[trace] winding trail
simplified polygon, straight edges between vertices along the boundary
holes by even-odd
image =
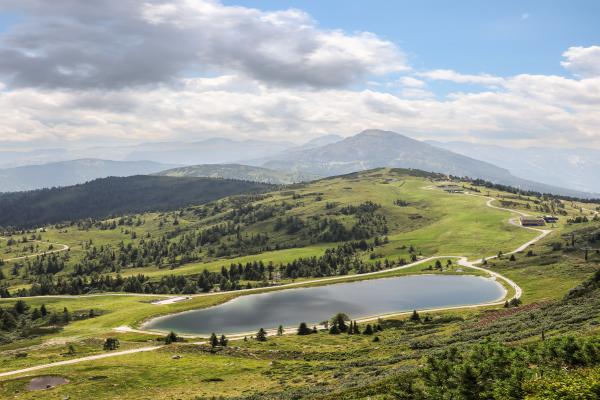
[[[5,259],[1,259],[5,262],[14,261],[39,256],[55,253],[67,251],[71,248],[67,245],[58,243],[48,242],[37,240],[29,240],[27,243],[33,242],[38,243],[55,246],[59,246],[62,248],[57,249],[49,250],[42,252],[21,256]],[[4,240],[8,240],[8,238],[0,236],[0,239]]]
[[[113,295],[118,296],[141,296],[166,297],[167,299],[152,304],[170,304],[178,301],[182,301],[195,297],[220,295],[224,293],[242,293],[261,292],[327,282],[351,280],[366,276],[380,275],[408,268],[435,260],[453,258],[458,259],[459,265],[488,273],[495,279],[503,281],[514,290],[514,295],[509,299],[505,299],[506,295],[498,301],[469,305],[424,309],[419,311],[432,312],[503,305],[506,300],[521,298],[523,292],[516,282],[498,273],[479,266],[486,260],[497,258],[498,254],[469,262],[466,256],[442,255],[421,259],[412,263],[384,270],[349,276],[341,276],[291,283],[272,287],[243,289],[235,291],[198,294],[183,297],[179,296],[125,293],[109,293],[77,296],[73,295],[37,296],[38,297],[75,298]],[[57,366],[69,365],[82,362],[141,352],[154,351],[164,346],[151,346],[115,352],[106,353],[51,363],[0,373],[0,378],[40,370]],[[510,218],[509,223],[522,228],[538,232],[537,236],[505,255],[509,255],[520,252],[544,238],[552,232],[552,230],[521,226],[516,218]],[[522,216],[530,216],[526,213],[521,211],[496,206],[492,204],[495,200],[491,197],[465,192],[465,195],[479,197],[487,199],[486,205],[491,208],[509,212]],[[113,329],[119,332],[132,332],[162,335],[165,333],[132,328],[127,326],[122,326]],[[361,319],[357,322],[365,322],[379,318],[406,315],[413,312],[402,312],[390,314],[373,316]],[[239,340],[254,333],[230,335],[230,340]],[[295,332],[294,328],[285,328],[284,334]],[[276,331],[267,331],[267,335],[273,335]],[[192,344],[204,344],[207,342],[201,341]],[[425,189],[434,189],[432,186]]]

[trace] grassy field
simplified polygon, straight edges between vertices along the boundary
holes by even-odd
[[[481,329],[478,322],[501,311],[465,309],[434,313],[431,323],[411,324],[403,317],[386,319],[384,331],[377,334],[379,342],[366,335],[329,335],[324,332],[306,337],[293,335],[274,338],[262,343],[253,340],[232,342],[229,348],[212,353],[207,347],[183,343],[167,346],[158,351],[122,356],[29,373],[22,377],[0,379],[0,398],[63,398],[134,399],[153,398],[192,399],[242,397],[269,392],[301,393],[300,398],[328,398],[342,392],[344,398],[354,398],[353,389],[412,371],[430,351]],[[442,255],[467,256],[472,259],[511,251],[538,234],[507,223],[510,212],[488,208],[485,198],[446,193],[429,187],[435,184],[427,179],[374,171],[353,177],[333,178],[294,188],[293,196],[284,190],[257,202],[297,201],[297,205],[287,212],[300,218],[328,215],[327,203],[358,205],[367,199],[381,205],[380,211],[389,222],[388,243],[376,248],[377,259],[408,257],[410,245],[423,257]],[[156,336],[148,334],[115,332],[114,328],[125,325],[138,326],[142,321],[155,316],[219,304],[240,294],[221,293],[217,295],[195,297],[187,301],[160,306],[151,304],[158,296],[127,295],[121,296],[100,295],[71,298],[53,297],[26,299],[33,308],[44,304],[51,310],[62,310],[65,306],[72,312],[96,311],[101,314],[94,318],[71,322],[58,332],[0,345],[0,372],[61,360],[102,353],[101,345],[106,337],[118,337],[122,350],[157,344]],[[600,255],[593,253],[586,262],[581,251],[554,250],[554,242],[568,243],[571,233],[578,233],[582,227],[600,227],[598,223],[566,224],[566,219],[585,213],[580,204],[564,203],[565,214],[547,238],[511,259],[506,256],[489,262],[487,267],[512,279],[523,288],[524,312],[563,297],[569,290],[594,273],[600,263]],[[80,229],[75,226],[46,228],[42,239],[71,245],[68,268],[84,255],[86,242],[102,245],[135,242],[145,235],[158,236],[172,231],[174,217],[182,229],[212,226],[224,215],[224,211],[208,217],[199,217],[191,212],[140,215],[143,224],[114,230]],[[167,275],[194,275],[205,269],[216,271],[232,262],[264,261],[278,263],[322,254],[336,243],[310,243],[310,239],[301,239],[301,247],[221,259],[206,256],[204,261],[185,264],[174,269],[148,266],[123,270],[122,275],[143,273],[155,279]],[[31,377],[55,374],[67,377],[71,383],[43,392],[27,392],[24,387]],[[465,270],[458,272],[456,264],[442,271],[428,269],[429,262],[406,269],[368,277],[429,273],[484,273]],[[273,240],[284,243],[291,240],[290,235],[273,231],[274,219],[268,219],[246,226],[247,233],[272,232]],[[537,215],[535,199],[521,197],[514,209]],[[484,195],[496,198],[496,205],[509,194],[477,188]],[[598,325],[585,319],[586,334],[595,334]],[[14,304],[15,299],[3,299],[0,307]],[[409,205],[401,208],[393,203],[400,198]],[[10,275],[11,262],[3,267],[4,274]],[[20,279],[10,280],[13,285],[24,284]],[[348,280],[368,278],[353,274]],[[69,355],[68,344],[74,345],[75,352]],[[504,317],[512,321],[516,316],[511,314]],[[525,342],[535,336],[524,336]]]
[[[507,223],[508,213],[488,208],[484,198],[451,194],[436,190],[426,189],[433,183],[421,178],[390,175],[372,171],[354,179],[337,178],[318,181],[294,190],[293,196],[285,191],[274,193],[266,199],[255,202],[275,204],[283,201],[294,202],[298,204],[285,215],[302,218],[332,216],[325,204],[356,205],[368,200],[381,205],[380,213],[385,216],[389,227],[389,243],[377,250],[380,256],[393,258],[408,257],[408,248],[413,245],[423,256],[444,255],[466,255],[470,257],[490,256],[500,250],[509,251],[536,235]],[[80,261],[89,242],[97,247],[109,245],[136,243],[148,235],[158,237],[174,230],[195,229],[212,226],[219,217],[224,217],[225,212],[206,218],[200,218],[187,211],[178,215],[149,213],[133,217],[144,222],[139,226],[127,226],[112,230],[72,226],[55,228],[50,226],[41,234],[44,241],[63,243],[70,246],[67,268],[60,274],[69,274],[74,264]],[[265,262],[284,263],[299,257],[321,256],[327,248],[334,247],[337,243],[316,243],[275,232],[273,228],[275,217],[246,226],[244,230],[247,234],[268,233],[271,241],[283,244],[294,242],[298,247],[290,249],[262,252],[258,254],[218,259],[202,254],[204,261],[185,264],[174,269],[151,266],[122,270],[122,275],[143,274],[156,278],[167,275],[194,275],[205,269],[217,270],[232,263],[261,260]],[[393,202],[399,199],[409,202],[408,207],[397,207]],[[21,278],[13,278],[10,283],[16,286],[24,283]],[[8,262],[4,269],[6,277],[10,267]],[[171,224],[176,217],[178,222],[177,228]],[[342,216],[335,216],[343,222],[348,219]],[[168,221],[161,226],[160,221]],[[302,200],[293,200],[294,196]],[[137,238],[132,238],[132,231]]]

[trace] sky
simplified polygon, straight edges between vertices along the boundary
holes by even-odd
[[[0,149],[117,145],[151,141],[198,140],[215,136],[236,139],[286,140],[299,143],[327,134],[349,136],[370,128],[390,130],[420,139],[447,141],[459,140],[516,147],[534,146],[600,148],[600,1],[418,1],[319,1],[107,0],[93,3],[77,0],[0,0]]]

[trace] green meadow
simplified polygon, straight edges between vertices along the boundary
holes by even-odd
[[[189,338],[154,351],[118,356],[0,378],[0,397],[4,398],[191,399],[233,398],[359,398],[388,399],[402,376],[412,376],[428,355],[457,343],[468,347],[486,337],[515,345],[538,342],[540,325],[549,324],[548,338],[572,332],[598,333],[598,299],[593,295],[575,303],[562,299],[574,288],[597,271],[600,255],[592,252],[586,261],[582,252],[568,246],[573,237],[589,237],[589,230],[600,229],[600,223],[567,224],[566,219],[586,213],[581,204],[564,202],[564,214],[549,236],[520,253],[491,260],[484,266],[515,281],[523,289],[522,306],[514,308],[491,307],[422,313],[420,322],[411,322],[405,314],[377,321],[384,329],[372,335],[331,335],[324,331],[309,336],[286,335],[259,342],[254,339],[232,341],[225,348],[194,344],[199,338]],[[387,170],[378,170],[299,185],[268,194],[251,203],[276,206],[285,202],[294,205],[284,214],[302,219],[333,218],[350,228],[353,218],[335,211],[344,206],[358,206],[366,201],[376,203],[387,224],[386,241],[360,256],[366,264],[386,259],[424,258],[434,256],[467,256],[470,260],[510,252],[540,234],[508,223],[516,214],[488,207],[484,197],[449,194],[434,187],[444,183]],[[96,310],[96,317],[72,321],[55,331],[0,344],[0,372],[104,353],[102,345],[109,336],[120,340],[119,351],[163,344],[162,337],[151,333],[115,331],[122,326],[139,328],[142,322],[157,316],[216,305],[244,294],[234,292],[224,292],[207,295],[193,295],[190,300],[158,306],[150,303],[178,293],[155,295],[138,294],[38,297],[25,299],[32,308],[44,305],[52,312],[66,309],[75,314]],[[229,209],[216,207],[207,215],[191,207],[177,212],[149,213],[131,216],[139,225],[126,225],[113,229],[101,229],[93,224],[50,226],[41,231],[42,240],[71,246],[61,276],[71,275],[75,264],[84,258],[90,243],[96,246],[136,245],[141,238],[168,235],[173,244],[184,232],[216,226],[228,216]],[[244,224],[243,235],[268,234],[271,241],[286,248],[242,255],[218,256],[201,248],[197,255],[200,260],[171,267],[151,265],[122,269],[121,276],[144,274],[154,280],[170,275],[195,277],[204,270],[218,271],[232,263],[286,263],[301,258],[318,257],[341,242],[315,242],[313,237],[275,230],[276,216]],[[331,282],[313,282],[315,278],[281,279],[280,284],[295,282],[303,286],[413,274],[487,274],[467,269],[441,259],[443,270],[429,268],[434,262],[424,262],[408,268],[363,276],[353,271],[342,279]],[[69,379],[69,383],[43,392],[29,392],[24,387],[34,376],[59,375]],[[535,208],[548,205],[546,201],[522,195],[510,208],[536,215],[542,214]],[[14,262],[7,262],[1,268],[12,288],[29,286],[26,277],[10,275]],[[493,197],[495,205],[513,195],[478,187],[479,195]],[[1,299],[0,307],[11,307],[17,299]],[[514,326],[519,333],[511,338],[503,326]],[[578,316],[567,322],[558,319],[565,312]],[[595,374],[593,367],[581,373]],[[552,312],[539,311],[552,306]],[[279,290],[275,287],[254,290]]]

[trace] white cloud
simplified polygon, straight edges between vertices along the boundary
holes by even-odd
[[[145,5],[135,0],[106,0],[91,8],[85,2],[30,0],[16,0],[11,4],[26,16],[23,23],[0,38],[0,142],[18,142],[36,147],[42,143],[86,145],[100,139],[117,143],[129,141],[193,140],[205,137],[300,139],[333,133],[352,135],[368,127],[392,130],[424,138],[465,139],[530,144],[600,146],[600,87],[599,46],[569,48],[564,54],[563,66],[578,75],[571,77],[524,74],[503,78],[486,74],[466,74],[446,69],[419,72],[394,80],[389,74],[409,70],[403,55],[394,44],[371,33],[322,29],[309,15],[299,10],[265,11],[243,7],[229,7],[215,1],[202,0],[152,1]],[[427,88],[428,80],[442,80],[481,86],[477,93],[452,93],[438,100]],[[370,90],[355,89],[365,84]]]
[[[600,103],[600,79],[581,80],[539,75],[521,75],[509,78],[503,90],[453,94],[443,101],[417,94],[411,97],[372,90],[324,89],[319,91],[297,88],[274,87],[258,81],[226,75],[212,78],[197,78],[182,80],[177,86],[163,85],[152,88],[133,88],[118,90],[60,90],[18,89],[0,92],[0,140],[40,141],[52,140],[88,142],[96,138],[136,141],[157,140],[192,140],[204,137],[261,138],[300,140],[333,132],[350,135],[368,127],[387,129],[427,138],[464,138],[465,134],[476,140],[508,141],[512,143],[562,145],[576,144],[600,147],[600,116],[597,111]]]
[[[417,76],[432,80],[441,80],[464,84],[473,84],[487,86],[500,86],[504,84],[504,80],[503,78],[485,74],[479,74],[475,75],[471,74],[463,74],[452,70],[444,69],[438,69],[430,71],[416,73]]]
[[[600,46],[592,46],[588,47],[571,47],[562,54],[566,59],[566,61],[561,62],[561,65],[575,74],[584,77],[595,77],[600,76]]]
[[[400,84],[405,87],[418,88],[423,88],[427,85],[424,81],[411,77],[406,76],[408,77],[403,77],[398,80],[399,84]]]
[[[285,86],[342,87],[362,80],[371,75],[383,75],[408,69],[403,54],[394,44],[368,32],[347,32],[319,28],[309,15],[299,10],[290,10],[267,12],[252,8],[227,6],[212,0],[139,1],[127,0],[107,0],[91,6],[69,0],[8,2],[25,17],[24,21],[0,37],[0,78],[16,87],[116,88],[169,82],[186,76],[221,73],[240,73],[267,83]]]

